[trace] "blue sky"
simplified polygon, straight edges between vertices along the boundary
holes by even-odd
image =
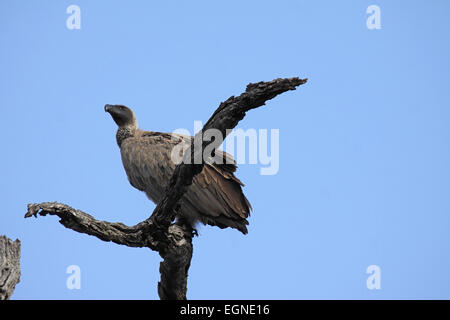
[[[277,175],[260,175],[260,164],[243,164],[236,174],[246,184],[244,191],[253,207],[248,234],[202,226],[194,243],[194,255],[189,274],[188,297],[192,299],[411,299],[450,298],[450,143],[450,48],[449,1],[132,1],[5,1],[0,2],[0,100],[2,132],[0,233],[22,241],[22,277],[13,299],[157,299],[160,255],[147,249],[130,248],[109,243],[63,228],[56,217],[23,218],[27,202],[60,201],[92,214],[98,219],[133,225],[147,218],[155,206],[144,195],[130,186],[126,178],[115,139],[116,126],[102,108],[107,103],[122,103],[134,108],[142,129],[170,132],[181,127],[193,130],[193,120],[206,121],[222,100],[241,93],[249,82],[296,76],[310,78],[306,85],[277,97],[262,108],[250,112],[238,126],[243,129],[280,129],[280,166]],[[73,3],[81,8],[81,30],[68,30],[66,8]],[[381,8],[381,30],[368,30],[366,8],[373,3]],[[381,267],[381,290],[369,290],[366,285],[368,265]],[[77,264],[81,270],[81,290],[68,290],[66,268]]]

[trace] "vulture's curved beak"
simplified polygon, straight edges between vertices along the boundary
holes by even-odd
[[[106,104],[104,108],[105,112],[106,112],[110,113],[112,109],[113,105]]]

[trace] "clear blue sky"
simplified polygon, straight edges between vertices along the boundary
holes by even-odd
[[[188,297],[194,299],[337,299],[450,298],[450,26],[448,1],[80,1],[5,1],[0,1],[0,99],[2,134],[0,165],[0,233],[22,241],[22,277],[13,299],[157,299],[160,255],[147,249],[138,249],[107,243],[62,227],[55,216],[23,219],[27,202],[60,201],[92,214],[99,219],[133,225],[147,218],[155,206],[144,195],[130,186],[126,178],[115,139],[116,126],[102,108],[107,103],[123,103],[135,109],[142,129],[170,132],[178,128],[192,129],[194,120],[206,121],[221,101],[241,93],[249,82],[296,76],[310,78],[308,83],[269,102],[267,106],[250,112],[238,127],[280,129],[280,169],[274,176],[259,175],[261,165],[241,165],[236,175],[246,184],[244,190],[253,206],[248,234],[202,226],[194,243],[194,255],[189,275]],[[366,8],[373,3],[381,7],[381,30],[366,29]],[[81,290],[66,289],[66,267],[77,264],[81,269]],[[73,3],[81,7],[81,30],[66,29],[67,7]],[[381,267],[381,290],[368,290],[366,268],[373,264]]]

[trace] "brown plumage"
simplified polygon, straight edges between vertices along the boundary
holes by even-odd
[[[129,180],[132,186],[144,192],[154,203],[158,203],[162,197],[176,166],[171,157],[173,148],[181,143],[189,145],[192,137],[175,134],[139,130],[133,110],[123,105],[105,105],[105,111],[110,113],[116,123],[119,127],[115,136],[121,152],[122,162]],[[234,174],[236,170],[236,165],[231,155],[217,149],[216,156],[226,159],[221,165],[206,158],[203,170],[193,178],[193,183],[189,187],[182,199],[182,205],[180,215],[178,219],[193,226],[197,221],[222,228],[230,227],[237,229],[243,233],[247,233],[247,219],[251,206],[241,189],[242,183]]]

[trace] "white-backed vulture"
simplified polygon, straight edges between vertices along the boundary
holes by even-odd
[[[156,203],[161,199],[175,169],[176,165],[172,160],[172,149],[180,143],[190,144],[191,137],[174,134],[139,130],[134,111],[123,105],[105,105],[105,111],[109,113],[118,126],[116,140],[121,152],[122,162],[126,172],[128,179],[132,186],[146,193],[149,199]],[[241,190],[242,182],[233,174],[236,170],[236,165],[231,155],[217,149],[216,153],[226,159],[222,165],[211,161],[205,161],[202,171],[193,178],[193,183],[189,187],[182,199],[182,205],[177,219],[193,227],[197,221],[222,228],[231,227],[239,230],[246,235],[248,222],[246,219],[249,215],[251,205]]]

